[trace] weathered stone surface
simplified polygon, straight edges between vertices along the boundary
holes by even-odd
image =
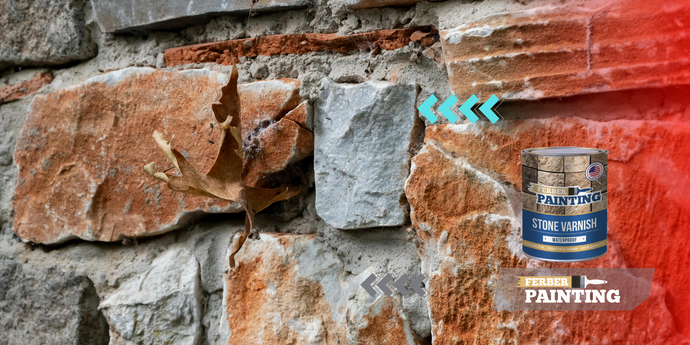
[[[403,224],[406,216],[403,188],[408,173],[409,155],[408,150],[415,134],[416,111],[414,107],[416,96],[416,85],[399,85],[377,81],[360,84],[339,84],[325,78],[322,82],[322,92],[314,110],[316,211],[329,225],[342,229],[355,229],[379,226],[394,226]]]
[[[64,271],[55,266],[48,268],[39,268],[9,260],[0,260],[0,327],[1,331],[0,344],[7,345],[41,345],[45,344],[102,345],[108,344],[108,325],[98,309],[99,298],[91,281],[86,277],[70,271]]]
[[[13,164],[13,154],[19,134],[23,125],[28,104],[27,100],[23,100],[0,106],[0,140],[0,230],[7,228],[11,228],[13,211],[12,200],[17,179],[18,170],[15,164]]]
[[[25,1],[1,0],[0,5],[0,22],[3,29],[3,34],[0,38],[0,70],[8,66],[37,66],[65,64],[71,61],[85,60],[96,55],[97,48],[91,39],[90,31],[86,27],[84,19],[84,10],[85,0],[69,0],[65,1],[55,0]]]
[[[687,22],[690,5],[687,1],[673,1],[666,7],[642,0],[614,0],[596,9],[590,10],[573,6],[544,6],[522,11],[497,13],[443,32],[441,38],[452,89],[456,95],[477,94],[483,101],[493,94],[505,99],[537,99],[614,90],[687,84],[690,80],[690,63],[686,58],[689,40]]]
[[[171,167],[150,137],[154,130],[159,130],[174,141],[174,145],[202,171],[209,169],[217,153],[219,131],[209,105],[219,97],[220,88],[228,81],[226,75],[206,70],[192,70],[177,72],[164,72],[146,68],[130,68],[92,78],[82,84],[34,98],[15,152],[15,160],[20,170],[14,201],[16,214],[14,230],[23,240],[44,243],[58,243],[73,238],[100,241],[116,241],[128,237],[153,235],[175,229],[200,212],[236,212],[242,210],[238,204],[172,192],[143,173],[143,166],[152,161],[164,169]],[[273,81],[243,85],[239,88],[245,124],[243,137],[262,129],[259,124],[278,120],[301,102],[297,94],[299,83],[295,81]],[[252,183],[261,183],[262,179],[295,161],[311,154],[310,132],[287,119],[283,130],[258,136],[258,147],[267,147],[266,153],[247,158],[249,167],[246,173]],[[294,109],[296,113],[307,111],[305,105]],[[264,144],[263,139],[277,141]]]
[[[214,16],[225,14],[234,14],[251,12],[279,11],[299,7],[303,7],[311,4],[312,0],[242,0],[224,1],[220,0],[204,1],[168,1],[163,4],[153,1],[133,3],[128,1],[114,0],[92,0],[98,23],[102,31],[109,32],[131,31],[141,29],[166,29],[177,28],[206,21]]]
[[[415,32],[432,33],[438,32],[432,27],[383,30],[342,36],[335,34],[324,34],[314,33],[275,35],[201,44],[169,49],[165,51],[165,61],[168,67],[182,64],[212,62],[223,64],[231,64],[238,61],[241,56],[251,58],[261,55],[269,56],[274,55],[299,54],[322,51],[327,51],[341,53],[347,53],[351,51],[364,50],[368,51],[377,46],[381,49],[390,50],[401,48],[409,44],[412,36]],[[420,42],[429,46],[436,42],[430,36],[427,40],[421,39]]]
[[[252,133],[249,142],[256,145],[248,155],[251,155],[251,159],[247,159],[247,163],[244,168],[245,172],[243,178],[244,183],[248,185],[261,185],[262,181],[269,182],[271,175],[286,169],[289,165],[312,155],[314,150],[314,137],[312,131],[307,128],[307,118],[311,116],[311,107],[306,100],[278,121],[261,130],[258,134]]]
[[[513,340],[518,343],[560,343],[577,344],[590,341],[595,334],[599,343],[662,344],[687,341],[688,324],[686,320],[689,301],[685,289],[688,279],[677,275],[677,268],[688,265],[688,238],[683,230],[690,213],[684,195],[688,193],[687,175],[690,170],[688,163],[690,127],[677,116],[664,121],[640,121],[618,120],[604,123],[576,118],[561,118],[504,122],[504,128],[473,125],[448,125],[427,127],[424,148],[414,159],[412,172],[407,184],[406,193],[413,211],[411,216],[423,244],[421,251],[425,269],[431,267],[429,307],[432,319],[434,344],[453,344],[464,341]],[[510,190],[520,190],[521,150],[527,147],[562,146],[594,146],[609,150],[609,191],[604,197],[608,203],[609,253],[602,258],[577,264],[539,263],[545,267],[656,267],[655,282],[662,289],[633,311],[580,314],[561,312],[497,313],[490,311],[493,291],[491,283],[495,267],[518,267],[537,264],[521,257],[518,226],[519,198],[512,198]],[[485,174],[486,179],[473,183],[475,189],[484,188],[487,192],[470,194],[464,199],[478,206],[463,208],[463,200],[454,200],[458,188],[430,186],[466,179],[476,173],[473,168]],[[507,190],[509,203],[490,198],[501,190],[494,185]],[[466,167],[456,172],[440,168],[447,165]],[[553,329],[555,323],[562,331],[543,333],[542,329]],[[452,212],[450,206],[459,204],[464,211]],[[646,320],[659,320],[653,331]],[[452,200],[445,204],[435,200]],[[432,148],[446,154],[434,153]],[[522,199],[528,206],[532,201]],[[648,229],[656,229],[652,236]]]
[[[329,246],[312,235],[261,234],[260,240],[249,240],[237,256],[239,267],[226,276],[226,305],[231,344],[419,344],[410,326],[409,320],[403,310],[399,297],[390,297],[380,294],[374,299],[359,285],[373,272],[367,269],[356,275],[343,274],[343,263]]]
[[[54,76],[49,72],[42,72],[35,75],[29,79],[15,84],[0,87],[0,104],[6,103],[17,100],[23,97],[31,94],[37,91],[46,85],[52,82]]]
[[[126,283],[100,305],[110,327],[110,345],[141,344],[163,345],[168,344],[194,345],[199,343],[202,331],[201,322],[202,315],[201,300],[202,296],[199,275],[199,264],[187,249],[175,248],[164,253],[153,261],[149,270],[137,279]]]

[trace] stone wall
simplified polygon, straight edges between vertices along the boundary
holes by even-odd
[[[0,344],[677,344],[690,344],[690,277],[684,270],[690,263],[690,208],[684,200],[690,189],[690,2],[682,0],[657,3],[639,0],[504,0],[423,2],[412,0],[151,1],[139,3],[116,0],[22,1],[0,0],[0,189]],[[608,200],[608,254],[594,261],[572,264],[547,263],[526,258],[521,251],[521,150],[530,146],[593,146],[609,150]],[[211,108],[229,79],[233,64],[237,64],[242,115],[243,184],[254,187],[301,186],[300,193],[257,214],[252,234],[229,267],[231,249],[245,227],[241,203],[177,193],[144,173],[143,166],[153,161],[160,170],[173,169],[150,135],[157,129],[202,173],[210,168],[219,149],[220,131]],[[500,267],[656,267],[651,297],[633,311],[597,312],[498,312],[491,308]],[[493,93],[505,101],[498,110],[504,118],[498,122],[438,119],[433,125],[416,110],[432,93],[441,101],[454,94],[463,101],[475,93],[483,102]],[[360,285],[373,274],[381,278],[389,273],[394,277],[425,275],[426,296],[378,293],[374,298]]]

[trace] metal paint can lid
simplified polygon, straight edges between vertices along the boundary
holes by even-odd
[[[587,155],[604,154],[608,154],[608,151],[603,149],[582,147],[542,147],[540,148],[531,148],[525,149],[521,151],[523,155],[548,156],[578,156]]]

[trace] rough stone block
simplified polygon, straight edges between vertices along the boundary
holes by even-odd
[[[248,240],[237,256],[238,268],[226,274],[224,295],[227,311],[227,324],[230,331],[229,344],[403,344],[419,345],[410,325],[410,317],[406,315],[399,299],[380,294],[374,299],[361,287],[361,283],[373,272],[369,268],[355,275],[343,275],[344,265],[333,249],[313,235],[271,234],[262,233],[259,240]]]
[[[477,94],[483,101],[494,94],[504,99],[536,99],[615,90],[688,84],[690,80],[690,63],[686,58],[690,40],[687,26],[682,23],[689,19],[690,5],[687,1],[673,1],[666,7],[642,0],[614,0],[596,9],[585,9],[574,6],[546,6],[520,11],[493,14],[441,32],[441,37],[452,90],[458,95]]]
[[[29,79],[13,84],[0,87],[0,104],[6,103],[17,100],[23,97],[31,94],[37,91],[46,85],[51,83],[53,79],[52,73],[48,72],[41,72],[35,74]]]
[[[356,229],[369,227],[402,225],[405,219],[404,194],[404,182],[408,174],[409,154],[408,149],[411,144],[415,128],[416,112],[415,107],[416,85],[398,85],[378,81],[359,84],[339,84],[325,78],[322,82],[322,92],[314,110],[316,211],[330,226],[342,229]]]
[[[167,344],[196,345],[201,341],[202,293],[199,277],[199,264],[187,249],[172,248],[153,261],[150,269],[143,275],[119,287],[115,293],[101,303],[100,308],[108,321],[110,328],[110,345],[128,345],[143,344],[162,345]]]
[[[85,0],[50,0],[28,1],[0,0],[0,22],[2,26],[3,33],[0,37],[0,70],[8,66],[39,66],[64,64],[69,62],[88,59],[96,55],[97,49],[96,45],[92,42],[90,32],[86,27],[84,17],[84,10]]]
[[[503,215],[512,214],[511,209],[505,205],[509,197],[501,185],[473,167],[465,160],[454,157],[448,152],[436,141],[427,141],[426,144],[414,158],[412,164],[412,170],[406,182],[405,191],[407,197],[413,210],[412,219],[424,229],[436,229],[437,224],[434,220],[449,219],[457,219],[480,212],[487,212]]]
[[[205,22],[214,16],[225,14],[234,14],[251,12],[277,11],[306,6],[313,2],[309,0],[241,0],[225,1],[221,0],[199,1],[169,1],[161,3],[154,1],[134,2],[118,0],[92,0],[98,23],[102,31],[109,32],[131,31],[145,29],[171,29]]]
[[[92,78],[81,84],[36,97],[32,103],[15,151],[15,161],[20,170],[14,200],[16,214],[14,230],[25,241],[44,243],[58,243],[73,238],[100,241],[115,241],[130,237],[154,235],[175,229],[202,212],[214,213],[237,212],[243,209],[235,203],[173,192],[144,173],[143,166],[152,161],[164,169],[171,167],[151,137],[154,130],[162,131],[200,171],[208,171],[217,153],[219,131],[210,106],[220,95],[220,88],[229,80],[226,75],[206,70],[190,70],[178,72],[165,72],[147,68],[129,68]],[[238,89],[243,107],[243,137],[248,145],[267,149],[261,154],[245,158],[245,176],[248,182],[259,184],[267,177],[294,162],[311,154],[311,132],[291,120],[281,118],[294,109],[294,118],[308,117],[306,104],[297,108],[301,101],[298,95],[299,82],[290,79],[241,85]],[[267,133],[264,125],[275,121]]]
[[[293,54],[301,55],[313,52],[326,51],[340,53],[363,50],[368,51],[378,47],[384,50],[398,49],[408,45],[415,38],[421,34],[420,43],[425,46],[431,46],[435,41],[434,34],[438,32],[432,26],[423,27],[383,30],[340,36],[336,34],[329,34],[313,33],[274,35],[201,44],[168,49],[164,55],[167,66],[174,66],[183,64],[213,62],[228,65],[237,62],[240,57],[252,58],[261,55],[267,56]]]
[[[0,229],[11,228],[14,214],[12,202],[17,178],[18,171],[13,159],[13,154],[25,117],[26,112],[28,105],[28,101],[18,101],[0,106],[0,141]]]
[[[98,310],[99,298],[92,283],[87,277],[78,275],[71,271],[64,271],[56,266],[45,268],[40,268],[8,260],[0,260],[0,327],[1,331],[0,344],[7,345],[42,345],[46,344],[67,345],[108,345],[108,326],[103,316]]]
[[[453,155],[442,147],[442,137],[437,140],[426,140],[425,145],[413,159],[412,170],[406,184],[406,194],[412,209],[411,218],[421,242],[419,249],[424,274],[429,277],[427,298],[431,315],[433,344],[446,344],[471,343],[477,339],[500,339],[508,330],[488,325],[497,322],[486,320],[491,316],[490,292],[481,291],[483,287],[491,285],[492,277],[498,273],[498,268],[510,265],[512,251],[520,248],[511,248],[506,238],[510,236],[517,237],[520,228],[512,225],[513,213],[509,191],[504,188],[501,183],[471,165],[464,159]]]
[[[286,169],[289,165],[312,155],[314,148],[314,139],[313,134],[306,125],[307,118],[311,112],[311,107],[306,100],[278,121],[261,130],[259,134],[252,134],[251,140],[256,140],[259,144],[252,152],[253,157],[247,160],[243,182],[248,185],[259,186],[264,181],[268,181],[272,175]]]

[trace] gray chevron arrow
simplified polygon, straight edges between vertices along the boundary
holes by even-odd
[[[394,282],[394,286],[403,296],[404,297],[408,296],[411,292],[405,288],[404,285],[410,277],[406,274],[403,274],[398,280]]]
[[[388,296],[392,296],[392,291],[386,286],[389,282],[393,280],[393,277],[390,275],[392,274],[388,274],[376,284],[381,290],[382,292]]]
[[[372,273],[361,285],[372,297],[376,297],[378,293],[372,286],[371,284],[377,279],[376,275]]]
[[[420,274],[411,282],[410,286],[418,295],[422,297],[426,295],[426,291],[421,287],[421,283],[427,278],[422,274]]]

